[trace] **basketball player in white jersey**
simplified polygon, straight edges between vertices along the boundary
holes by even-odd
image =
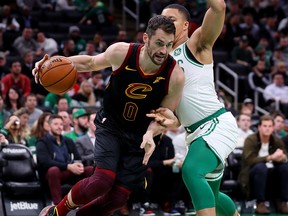
[[[182,168],[182,176],[191,196],[195,208],[198,216],[216,216],[216,211],[218,216],[237,216],[238,214],[233,201],[226,195],[220,192],[219,189],[224,169],[224,161],[236,146],[238,133],[236,121],[233,115],[225,110],[224,105],[218,100],[214,84],[212,49],[215,41],[221,32],[224,22],[226,5],[224,0],[206,0],[210,6],[205,15],[202,25],[194,31],[190,38],[188,38],[189,17],[189,13],[186,8],[180,5],[176,4],[169,5],[162,11],[162,15],[169,17],[173,20],[176,27],[176,32],[172,55],[176,60],[182,69],[185,75],[185,83],[183,95],[176,111],[177,119],[170,110],[163,108],[157,109],[154,113],[146,115],[155,118],[165,126],[170,127],[177,127],[181,124],[185,127],[187,134],[186,141],[189,146],[189,151]]]

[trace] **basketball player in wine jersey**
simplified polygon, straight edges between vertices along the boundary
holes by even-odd
[[[143,187],[147,163],[156,146],[152,138],[166,129],[146,116],[150,111],[159,107],[166,107],[174,111],[180,100],[184,83],[184,73],[174,59],[169,54],[172,48],[175,37],[175,27],[172,20],[164,16],[159,15],[150,19],[145,33],[143,37],[144,45],[138,44],[132,44],[121,42],[113,44],[103,53],[96,56],[73,56],[68,58],[76,65],[78,71],[97,71],[111,66],[113,71],[105,92],[103,109],[97,113],[95,121],[96,128],[95,157],[97,167],[91,177],[84,179],[75,184],[66,197],[56,206],[48,206],[41,211],[40,216],[65,216],[70,210],[80,207],[76,214],[78,216],[111,216],[114,211],[122,207],[128,199],[132,190]],[[33,73],[37,82],[38,70],[48,57],[46,56],[36,64]]]

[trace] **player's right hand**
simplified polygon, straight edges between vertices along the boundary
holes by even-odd
[[[36,83],[38,83],[39,77],[39,71],[42,66],[46,60],[47,60],[51,57],[49,55],[45,54],[43,58],[37,62],[36,61],[35,66],[32,71],[32,76],[33,74]]]

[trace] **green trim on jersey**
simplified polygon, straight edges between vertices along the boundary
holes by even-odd
[[[187,61],[190,61],[188,62],[198,67],[203,68],[204,65],[197,61],[197,60],[188,48],[186,42],[183,47],[184,47],[183,53],[185,58],[186,58]]]

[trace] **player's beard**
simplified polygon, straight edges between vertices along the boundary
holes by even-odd
[[[167,54],[160,53],[156,54],[158,53],[153,53],[151,48],[150,47],[150,41],[148,41],[147,49],[147,53],[151,60],[155,65],[159,65],[163,64],[163,63],[167,57]],[[163,57],[161,62],[159,61],[154,60],[158,57],[156,56],[160,56]]]

